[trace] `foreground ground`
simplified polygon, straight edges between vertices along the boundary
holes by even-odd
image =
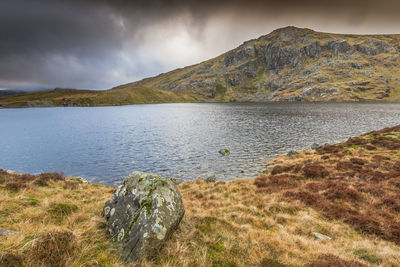
[[[372,266],[400,266],[400,126],[370,133],[350,139],[346,142],[303,151],[291,156],[281,156],[272,160],[264,174],[254,179],[242,179],[230,182],[206,183],[202,181],[187,182],[179,186],[184,202],[186,212],[178,230],[168,242],[157,258],[142,263],[138,266]],[[104,203],[113,193],[115,188],[100,185],[86,184],[77,179],[65,178],[58,174],[44,174],[37,176],[12,174],[0,170],[0,230],[13,230],[18,232],[0,236],[0,266],[17,266],[23,264],[30,266],[121,266],[117,246],[106,239],[101,213]]]

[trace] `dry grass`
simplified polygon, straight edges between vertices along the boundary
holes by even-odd
[[[182,194],[186,212],[180,226],[157,257],[151,261],[146,260],[136,266],[378,266],[400,266],[399,222],[400,152],[397,148],[400,127],[367,134],[350,140],[344,143],[301,152],[293,157],[281,156],[272,161],[276,167],[255,179],[243,179],[227,182],[206,183],[202,181],[193,181],[178,185]],[[56,264],[70,266],[124,266],[119,259],[118,246],[109,242],[106,237],[102,220],[93,216],[100,216],[104,202],[112,195],[114,188],[89,184],[82,184],[71,178],[46,180],[46,186],[36,184],[39,176],[23,175],[12,175],[0,170],[0,229],[15,230],[19,233],[0,237],[0,266],[17,266],[22,262],[30,266],[48,266]],[[319,240],[314,233],[326,235],[332,239]],[[9,183],[19,183],[25,186],[10,186]]]
[[[6,266],[10,262],[9,266],[19,266],[17,261],[29,266],[120,266],[119,257],[116,246],[108,241],[105,234],[104,224],[100,217],[102,208],[106,200],[110,198],[115,189],[111,187],[88,184],[83,184],[80,180],[72,178],[64,178],[58,173],[47,173],[36,176],[13,174],[0,170],[0,230],[15,230],[16,234],[0,236],[0,266]],[[22,185],[12,189],[8,188],[10,183],[18,183]]]

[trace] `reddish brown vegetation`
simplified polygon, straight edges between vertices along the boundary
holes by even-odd
[[[294,175],[272,175],[268,176],[262,176],[255,179],[255,185],[259,188],[265,188],[269,190],[260,190],[265,192],[267,191],[270,192],[277,191],[283,189],[296,188],[299,184],[299,183],[296,178],[298,178]]]
[[[275,175],[278,174],[285,172],[296,172],[296,173],[300,171],[302,167],[300,164],[296,164],[296,165],[283,166],[279,165],[276,166],[272,169],[271,174]]]
[[[341,145],[326,145],[328,146],[319,147],[315,150],[320,154],[335,154],[343,151],[344,147]]]
[[[21,182],[10,182],[5,185],[6,190],[7,189],[13,191],[17,191],[24,188],[26,188],[29,186],[25,183]]]
[[[275,174],[280,172],[279,176],[275,175],[263,176],[256,179],[255,183],[258,188],[258,192],[281,192],[286,200],[298,200],[318,210],[328,218],[341,220],[353,226],[356,230],[368,234],[372,234],[394,242],[400,244],[400,190],[400,163],[396,155],[394,160],[387,156],[382,156],[386,149],[392,151],[400,148],[400,143],[399,139],[382,136],[396,130],[400,130],[400,126],[366,134],[367,138],[351,138],[345,143],[320,147],[315,150],[319,154],[321,158],[330,160],[321,162],[315,156],[305,161],[301,164],[289,164],[285,167],[276,168]],[[289,174],[300,168],[304,177]],[[371,142],[375,148],[364,150],[363,147],[371,146]],[[353,155],[346,159],[337,155]],[[317,181],[313,178],[324,178]]]
[[[314,164],[306,164],[303,169],[303,173],[305,177],[312,178],[321,178],[325,177],[329,174],[328,172],[323,165],[316,163],[312,163]]]
[[[328,254],[324,254],[319,256],[316,260],[305,266],[310,267],[333,267],[331,266],[340,267],[366,267],[367,265],[361,263],[356,261],[347,261],[340,258],[334,255]]]
[[[45,234],[37,241],[35,243],[31,250],[30,255],[31,259],[37,262],[42,266],[64,266],[69,257],[71,257],[76,247],[75,236],[71,232],[67,231],[54,231]]]
[[[33,183],[40,186],[47,186],[49,181],[60,181],[65,179],[63,173],[59,173],[55,172],[51,173],[43,173],[37,176],[28,174],[23,174],[11,173],[0,169],[0,184],[5,184],[4,188],[10,190],[17,191],[21,189],[28,188],[30,183],[34,182]]]
[[[378,136],[373,140],[372,139],[371,144],[382,147],[387,149],[394,150],[400,149],[400,141],[396,139],[389,138],[389,137]]]
[[[23,258],[19,252],[17,251],[4,251],[4,252],[0,254],[0,266],[5,267],[21,267],[25,266]]]

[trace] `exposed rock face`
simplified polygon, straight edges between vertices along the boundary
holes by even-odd
[[[140,85],[176,91],[189,90],[212,101],[333,101],[388,100],[400,100],[400,94],[395,92],[400,90],[400,35],[350,35],[333,34],[316,32],[312,30],[293,27],[287,27],[273,31],[269,34],[256,39],[245,42],[240,46],[220,56],[202,63],[177,70],[137,82],[129,85]],[[370,82],[368,88],[360,89],[355,83],[360,80]],[[223,86],[226,90],[218,92],[218,85]]]
[[[122,243],[122,250],[125,261],[130,262],[135,262],[140,260],[144,257],[150,257],[155,256],[169,237],[178,226],[184,214],[184,209],[180,193],[172,180],[163,178],[161,176],[139,172],[134,172],[126,177],[122,184],[120,185],[112,198],[106,202],[103,211],[103,216],[107,222],[107,231],[112,240],[118,242]]]
[[[346,40],[339,40],[341,41],[334,39],[328,41],[326,46],[333,54],[338,55],[341,53],[345,53],[351,51],[352,51],[352,47],[350,46]]]

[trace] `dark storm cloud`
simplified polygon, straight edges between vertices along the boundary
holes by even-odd
[[[400,5],[397,1],[388,0],[374,1],[322,1],[311,0],[301,1],[231,1],[221,0],[185,1],[181,0],[163,1],[138,0],[134,1],[110,0],[1,0],[0,5],[0,88],[70,87],[93,88],[106,88],[203,60],[234,47],[243,41],[269,32],[278,27],[293,25],[325,31],[365,33],[376,32],[396,32],[400,21],[398,14]]]

